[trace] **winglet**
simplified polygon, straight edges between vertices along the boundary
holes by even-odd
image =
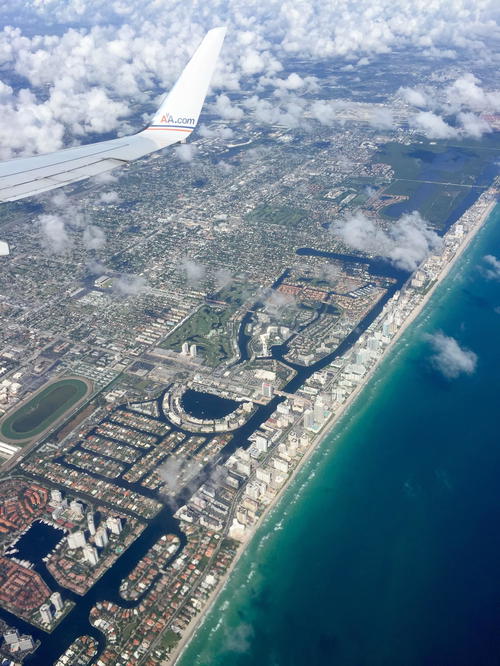
[[[0,256],[6,256],[10,254],[10,249],[8,243],[4,242],[5,241],[0,241]]]
[[[186,139],[196,126],[204,102],[226,31],[226,27],[219,27],[209,31],[184,69],[171,91],[161,105],[148,128],[142,131],[140,135],[152,140],[159,148]]]

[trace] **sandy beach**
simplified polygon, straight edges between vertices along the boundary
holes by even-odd
[[[344,402],[330,418],[319,433],[314,437],[305,453],[284,485],[265,509],[262,515],[255,525],[250,529],[241,543],[234,559],[226,573],[219,581],[209,597],[205,607],[187,626],[178,644],[163,664],[176,664],[196,632],[201,626],[205,617],[209,612],[229,578],[249,542],[253,537],[265,518],[276,506],[283,496],[284,492],[316,450],[318,445],[328,436],[341,418],[355,402],[398,340],[421,313],[438,287],[446,277],[490,215],[496,205],[496,200],[492,200],[470,230],[464,237],[454,256],[448,263],[444,265],[432,287],[406,318],[378,360]]]

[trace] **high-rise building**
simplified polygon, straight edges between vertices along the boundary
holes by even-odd
[[[308,409],[304,411],[303,422],[304,422],[304,426],[306,429],[310,429],[314,427],[314,414],[312,410]]]
[[[314,409],[313,416],[315,424],[319,425],[323,424],[325,416],[325,405],[322,399],[318,398],[314,404]]]
[[[94,539],[95,545],[100,548],[104,548],[108,544],[109,538],[108,540],[107,527],[102,524],[96,532]]]
[[[62,611],[64,607],[64,604],[61,595],[58,591],[56,591],[51,594],[50,599],[55,608],[57,612]]]
[[[72,500],[69,505],[72,516],[77,520],[83,519],[84,515],[83,504],[79,502],[76,500]]]
[[[123,528],[121,519],[118,517],[115,517],[111,516],[107,518],[106,523],[107,526],[113,534],[118,535],[120,534]]]
[[[262,384],[261,391],[263,396],[267,398],[271,398],[273,394],[273,385],[268,382],[262,382]]]
[[[95,535],[96,531],[95,524],[94,516],[93,512],[88,512],[87,515],[87,524],[89,531],[92,536]]]
[[[190,348],[189,349],[190,355],[192,358],[196,358],[197,356],[197,348],[196,344],[191,344]]]
[[[40,606],[39,610],[42,621],[45,624],[50,624],[52,620],[53,616],[52,610],[48,604],[45,603]]]
[[[62,499],[62,494],[60,490],[58,489],[51,489],[50,493],[51,501],[52,506],[57,506],[61,504],[63,497]]]
[[[184,342],[182,345],[182,348],[181,353],[186,356],[189,355],[189,344],[188,342]]]
[[[85,535],[83,531],[76,531],[78,532],[70,533],[67,538],[68,545],[70,549],[75,549],[80,547],[84,547],[86,544],[86,540]]]
[[[268,439],[261,435],[256,435],[255,440],[255,445],[257,449],[260,453],[265,453],[268,449]]]
[[[85,560],[94,566],[98,563],[98,553],[95,547],[89,544],[88,544],[83,547],[83,552]]]

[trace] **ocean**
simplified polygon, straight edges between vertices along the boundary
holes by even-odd
[[[397,343],[359,399],[318,448],[258,530],[219,597],[180,660],[180,666],[428,666],[476,666],[500,664],[500,271],[497,280],[485,276],[485,254],[500,256],[500,209],[499,205],[418,318]],[[432,363],[433,350],[426,335],[441,331],[478,355],[474,373],[446,379]]]

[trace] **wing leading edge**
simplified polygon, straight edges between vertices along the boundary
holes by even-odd
[[[186,139],[196,127],[225,35],[225,28],[215,28],[208,32],[153,118],[151,125],[139,133],[115,139],[70,148],[47,154],[11,160],[0,163],[0,202],[13,201],[53,189],[109,171],[168,146]],[[0,256],[8,253],[8,246],[0,241]]]

